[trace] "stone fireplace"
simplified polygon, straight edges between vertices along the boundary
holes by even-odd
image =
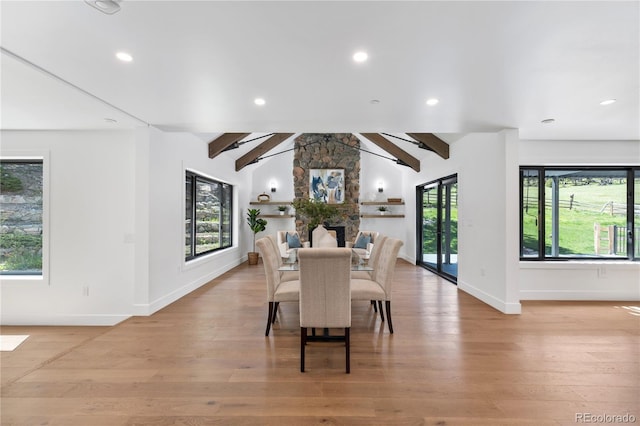
[[[346,133],[332,134],[302,134],[295,139],[294,146],[294,162],[293,166],[294,194],[295,198],[309,198],[309,169],[344,169],[344,198],[343,213],[340,219],[329,224],[335,226],[344,226],[344,238],[348,241],[353,241],[359,229],[360,223],[359,210],[360,142],[353,134]],[[306,221],[299,216],[296,220],[296,230],[302,235],[308,235],[308,229]]]

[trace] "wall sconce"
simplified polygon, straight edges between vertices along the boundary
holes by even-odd
[[[274,180],[271,180],[269,184],[270,188],[271,193],[272,192],[276,192],[276,184]]]
[[[384,182],[380,181],[378,183],[378,192],[383,192],[383,183]]]

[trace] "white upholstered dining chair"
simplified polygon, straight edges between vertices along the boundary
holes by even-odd
[[[312,248],[319,248],[326,247],[324,248],[338,247],[336,232],[333,230],[329,231],[321,225],[320,225],[313,229],[312,234]]]
[[[350,274],[351,264],[351,250],[347,248],[311,248],[298,250],[298,258],[300,270],[300,295],[299,299],[301,336],[300,346],[301,356],[300,372],[305,372],[305,349],[308,341],[313,340],[314,336],[308,337],[307,328],[344,328],[344,336],[331,336],[332,340],[344,341],[346,353],[346,373],[350,373],[350,342],[351,308]]]
[[[278,251],[274,249],[273,244],[267,236],[256,241],[256,245],[262,256],[266,278],[268,307],[268,316],[265,336],[269,335],[271,325],[275,320],[279,302],[297,302],[299,299],[300,282],[295,275],[285,276],[278,270],[280,260]]]
[[[385,301],[385,308],[387,315],[386,321],[391,335],[393,332],[393,328],[391,314],[391,304],[393,277],[395,271],[395,267],[399,250],[403,244],[401,240],[393,238],[387,238],[382,245],[377,266],[372,273],[372,277],[368,279],[364,278],[352,278],[351,283],[351,296],[352,300],[358,300],[377,301],[382,321],[384,322],[384,315],[382,309],[382,301]]]

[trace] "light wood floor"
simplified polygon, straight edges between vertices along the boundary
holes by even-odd
[[[578,413],[597,415],[633,415],[640,425],[640,310],[637,303],[524,302],[522,315],[504,315],[460,291],[454,285],[403,261],[397,263],[393,303],[394,335],[390,335],[367,303],[353,302],[351,375],[344,374],[344,348],[333,345],[314,344],[307,349],[307,372],[299,373],[299,333],[297,305],[284,303],[272,334],[265,339],[266,303],[263,267],[242,265],[150,317],[134,317],[114,327],[2,327],[1,334],[30,334],[30,338],[14,352],[2,352],[1,425],[117,426],[122,425],[296,425],[319,424],[362,425],[575,425]]]

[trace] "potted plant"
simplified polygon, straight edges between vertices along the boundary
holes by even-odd
[[[279,205],[277,208],[280,213],[280,215],[284,215],[287,208],[287,206],[285,205]]]
[[[385,215],[385,214],[388,210],[389,209],[385,206],[379,206],[378,209],[381,215]]]
[[[339,216],[339,211],[336,205],[323,203],[323,202],[316,201],[310,198],[298,198],[293,201],[293,205],[297,213],[305,217],[308,222],[308,229],[312,230],[320,224],[333,219]]]
[[[258,262],[258,254],[255,248],[256,234],[265,230],[266,229],[267,221],[259,217],[260,213],[260,209],[249,209],[247,212],[247,223],[253,233],[253,251],[248,253],[248,261],[249,265],[256,265]]]

